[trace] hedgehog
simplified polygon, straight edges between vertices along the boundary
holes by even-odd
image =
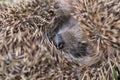
[[[5,5],[1,4],[0,7],[0,65],[0,79],[5,80],[109,80],[114,79],[115,73],[118,77],[120,73],[120,50],[119,52],[120,45],[119,38],[120,38],[119,34],[120,14],[120,1],[118,0],[61,0],[32,0],[18,3],[11,5]]]

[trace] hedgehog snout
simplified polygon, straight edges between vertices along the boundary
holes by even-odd
[[[60,34],[56,34],[53,38],[53,41],[55,45],[58,49],[63,49],[64,45],[64,41],[61,35]]]

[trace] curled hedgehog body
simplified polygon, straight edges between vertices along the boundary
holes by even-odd
[[[72,79],[79,80],[109,80],[114,79],[114,75],[112,74],[111,67],[113,66],[115,69],[117,74],[115,75],[119,76],[120,74],[120,32],[119,34],[120,26],[120,0],[33,0],[29,1],[17,3],[10,6],[8,5],[1,5],[0,8],[0,66],[0,79],[5,80],[63,80],[74,80]],[[88,47],[84,46],[83,42],[88,45]],[[61,42],[65,42],[59,45],[57,45]],[[87,52],[88,54],[83,55]],[[80,45],[76,44],[80,43]]]

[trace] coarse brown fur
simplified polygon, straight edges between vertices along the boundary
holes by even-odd
[[[65,80],[63,79],[71,80],[75,79],[76,80],[110,80],[114,78],[111,69],[112,65],[114,67],[118,76],[120,73],[120,41],[120,36],[119,32],[120,26],[120,0],[33,0],[31,1],[18,3],[10,6],[8,5],[1,5],[0,8],[0,64],[0,79],[5,80],[21,80],[19,79],[26,80]],[[62,16],[69,16],[77,20],[77,27],[73,27],[80,29],[80,33],[76,32],[81,36],[86,37],[83,39],[92,46],[93,51],[93,55],[89,55],[82,57],[77,58],[67,53],[62,50],[57,49],[54,45],[50,40],[48,35],[51,35],[58,26],[60,21],[61,25]],[[60,29],[64,35],[64,30]],[[64,39],[67,41],[70,37]],[[75,32],[73,29],[71,33]],[[56,1],[58,2],[56,6]],[[73,36],[75,36],[76,31]],[[68,42],[67,44],[69,44],[69,40]]]

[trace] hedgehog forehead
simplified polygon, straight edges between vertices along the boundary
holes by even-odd
[[[77,20],[76,20],[72,18],[70,18],[67,22],[63,23],[63,25],[59,28],[58,33],[59,34],[64,32],[69,31],[73,29],[74,29],[74,28],[77,24],[78,23]]]

